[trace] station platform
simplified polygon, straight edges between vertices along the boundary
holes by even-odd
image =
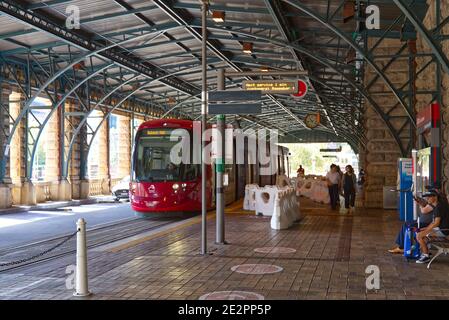
[[[402,255],[391,255],[387,251],[393,244],[400,225],[396,211],[359,209],[354,214],[343,214],[301,197],[301,209],[306,218],[287,230],[276,231],[270,228],[270,217],[255,216],[253,212],[243,211],[241,202],[232,205],[226,209],[226,238],[228,245],[215,245],[215,216],[212,211],[208,217],[208,256],[199,255],[201,222],[201,217],[197,216],[168,225],[161,228],[100,246],[88,251],[89,290],[94,294],[84,299],[114,300],[121,299],[204,299],[223,296],[230,291],[238,298],[244,296],[254,299],[402,299],[449,299],[449,259],[443,257],[435,262],[430,270],[425,266],[406,261]],[[75,264],[75,254],[0,273],[0,299],[81,299],[73,297],[73,290],[67,288],[67,267]],[[371,265],[378,266],[380,270],[380,289],[372,291],[366,288],[366,268]]]

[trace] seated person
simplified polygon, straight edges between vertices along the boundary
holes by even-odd
[[[432,213],[433,207],[425,201],[423,202],[415,199],[420,207],[420,212],[418,217],[419,221],[419,227],[424,228],[428,226],[432,222],[433,218]],[[393,254],[403,254],[404,250],[405,233],[408,227],[418,227],[418,221],[411,222],[404,222],[397,236],[396,241],[397,246],[394,248],[387,251]]]
[[[421,257],[415,262],[421,264],[429,262],[430,259],[429,254],[429,249],[427,245],[427,235],[446,238],[449,234],[449,207],[444,199],[439,200],[439,193],[434,190],[429,190],[431,191],[425,193],[423,197],[427,198],[428,203],[433,207],[433,222],[425,228],[420,230],[417,234],[417,241],[420,243]]]

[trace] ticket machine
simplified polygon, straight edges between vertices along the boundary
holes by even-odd
[[[413,182],[413,163],[411,158],[400,158],[398,161],[398,187],[400,193],[399,198],[399,213],[401,221],[411,221],[414,219],[413,194],[412,190]]]

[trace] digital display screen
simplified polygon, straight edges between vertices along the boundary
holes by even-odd
[[[154,129],[147,129],[143,131],[144,135],[149,136],[170,136],[172,132],[172,130],[168,130]]]
[[[287,81],[265,80],[259,80],[255,81],[243,81],[243,90],[259,90],[265,93],[284,93],[293,94],[298,92],[298,80],[291,81]]]

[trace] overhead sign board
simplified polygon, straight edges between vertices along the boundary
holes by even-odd
[[[262,110],[261,102],[260,101],[262,97],[262,93],[260,90],[250,91],[235,91],[237,90],[231,91],[221,90],[219,91],[209,92],[208,97],[209,101],[208,110],[208,114],[212,115],[243,114],[260,114]],[[242,103],[228,103],[230,102],[234,102],[239,101]]]
[[[262,95],[261,91],[235,91],[237,90],[229,91],[222,90],[224,91],[213,91],[208,93],[208,99],[210,102],[227,101],[241,101],[256,100],[260,100]]]
[[[210,104],[208,110],[208,114],[212,115],[216,115],[223,114],[223,115],[230,114],[259,114],[262,112],[261,103],[244,103],[240,104]]]
[[[253,80],[255,81],[249,80],[245,80],[243,83],[243,89],[249,91],[256,90],[261,91],[266,94],[293,94],[298,93],[298,80]]]

